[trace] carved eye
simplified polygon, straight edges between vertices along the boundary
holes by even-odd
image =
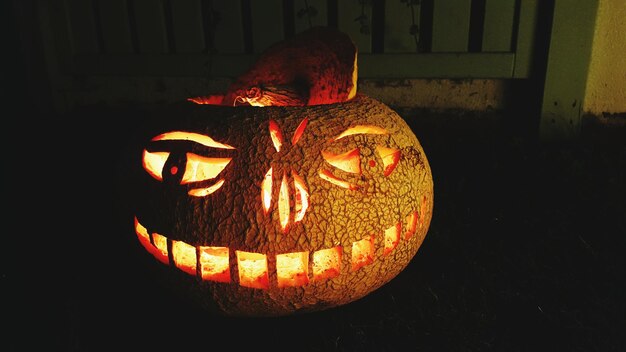
[[[176,179],[180,185],[199,183],[217,178],[220,174],[230,162],[233,159],[229,157],[210,157],[202,156],[192,152],[180,153],[175,153],[167,151],[152,151],[144,150],[142,160],[144,169],[154,178],[162,183],[165,178],[171,177]],[[196,133],[173,131],[154,137],[151,141],[191,141],[205,146],[210,148],[225,149],[236,149],[233,147],[216,141],[208,136]],[[213,183],[196,188],[192,188],[187,192],[190,196],[203,197],[213,193],[224,185],[225,180],[222,178]]]
[[[362,175],[361,156],[359,148],[355,148],[351,150],[343,153],[334,153],[327,151],[321,151],[323,159],[331,166],[349,174]],[[400,150],[377,145],[376,148],[376,153],[381,160],[383,165],[383,175],[388,176],[393,172],[400,159]],[[358,134],[371,134],[376,135],[389,134],[386,130],[380,127],[371,125],[358,125],[347,129],[335,138],[333,142],[342,138]],[[320,169],[319,174],[320,178],[330,183],[349,190],[355,190],[359,188],[357,184],[343,179],[335,175],[329,169]],[[372,159],[368,164],[371,168],[376,165],[376,161]]]
[[[384,176],[389,176],[394,170],[396,166],[400,159],[400,150],[392,148],[388,148],[383,146],[377,146],[376,151],[379,156],[383,162],[384,171],[383,172]]]
[[[340,154],[336,154],[326,151],[322,151],[322,157],[331,165],[343,171],[350,173],[357,174],[361,175],[361,168],[359,148],[356,148],[352,150],[345,153]]]

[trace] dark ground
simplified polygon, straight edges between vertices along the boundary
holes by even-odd
[[[146,255],[136,240],[131,223],[132,215],[122,193],[129,190],[124,171],[125,155],[133,129],[130,112],[91,112],[69,118],[57,116],[38,123],[38,135],[16,134],[27,146],[35,136],[43,138],[43,146],[34,154],[18,153],[20,146],[6,149],[9,181],[5,183],[5,194],[17,194],[11,209],[23,217],[10,215],[11,232],[28,243],[3,246],[9,270],[2,273],[3,291],[9,295],[3,306],[6,338],[1,341],[3,351],[126,351],[135,350],[192,351],[225,350],[322,351],[626,351],[626,140],[615,127],[605,134],[588,127],[580,141],[565,143],[541,143],[506,126],[506,115],[495,122],[475,115],[446,116],[404,113],[422,144],[431,164],[435,186],[434,216],[426,240],[407,268],[388,284],[359,301],[326,311],[299,316],[267,319],[238,319],[209,316],[171,295],[150,277]],[[40,170],[25,181],[17,179],[36,166]],[[74,127],[61,133],[62,139],[54,132],[65,125]],[[94,161],[91,152],[102,158]]]

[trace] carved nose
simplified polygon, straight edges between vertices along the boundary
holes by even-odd
[[[303,179],[292,169],[288,175],[287,171],[283,170],[282,174],[274,175],[274,171],[271,166],[264,178],[262,185],[262,199],[264,211],[267,216],[272,208],[272,203],[275,203],[278,210],[280,225],[285,233],[288,229],[290,224],[298,222],[302,220],[309,205],[308,198],[309,196],[308,191]],[[277,203],[273,201],[273,195],[278,193]],[[279,188],[276,193],[272,188],[275,184]],[[279,182],[274,182],[274,178],[278,179]]]
[[[261,185],[261,197],[263,209],[266,215],[270,215],[274,202],[278,210],[280,226],[285,233],[291,224],[302,220],[309,205],[308,199],[309,195],[305,182],[296,171],[289,167],[281,167],[282,170],[277,170],[272,165],[266,173]],[[281,151],[284,142],[281,129],[274,120],[269,120],[269,131],[272,142],[277,153]],[[291,146],[295,145],[302,135],[307,123],[306,117],[300,123],[296,129],[291,140]],[[277,194],[277,202],[273,199],[275,194]],[[279,187],[277,191],[274,191],[274,186]]]

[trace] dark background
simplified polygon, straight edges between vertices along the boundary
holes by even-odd
[[[579,139],[566,142],[540,142],[533,128],[519,130],[510,117],[520,118],[515,110],[484,114],[461,112],[438,113],[424,110],[401,111],[423,146],[432,168],[435,187],[435,205],[431,227],[421,248],[406,269],[386,285],[357,302],[322,312],[279,318],[235,319],[209,315],[180,299],[158,283],[151,270],[156,261],[148,256],[136,240],[127,196],[133,187],[129,168],[136,142],[133,137],[139,127],[136,109],[90,108],[63,115],[48,110],[21,78],[38,73],[27,70],[37,58],[10,54],[4,67],[3,160],[4,227],[2,264],[3,324],[0,349],[7,351],[229,350],[258,349],[318,351],[618,351],[626,350],[626,259],[626,140],[623,127],[588,125]],[[3,16],[4,39],[10,49],[20,46],[9,16]]]

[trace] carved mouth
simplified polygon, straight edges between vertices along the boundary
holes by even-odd
[[[164,235],[154,232],[150,233],[135,216],[135,229],[138,239],[145,249],[163,264],[172,265],[184,272],[205,281],[224,283],[234,283],[246,287],[257,289],[268,289],[272,286],[283,287],[301,287],[310,283],[334,278],[348,272],[354,272],[392,253],[401,241],[411,240],[418,229],[424,226],[423,208],[419,211],[414,211],[398,222],[377,234],[367,235],[357,241],[348,244],[350,257],[344,256],[344,246],[340,245],[311,252],[307,251],[276,254],[268,261],[269,254],[232,250],[227,247],[196,246],[180,241],[170,239]],[[270,282],[269,270],[276,272],[276,282]],[[382,247],[382,257],[377,259],[375,255],[380,247]],[[231,276],[231,272],[237,272]]]

